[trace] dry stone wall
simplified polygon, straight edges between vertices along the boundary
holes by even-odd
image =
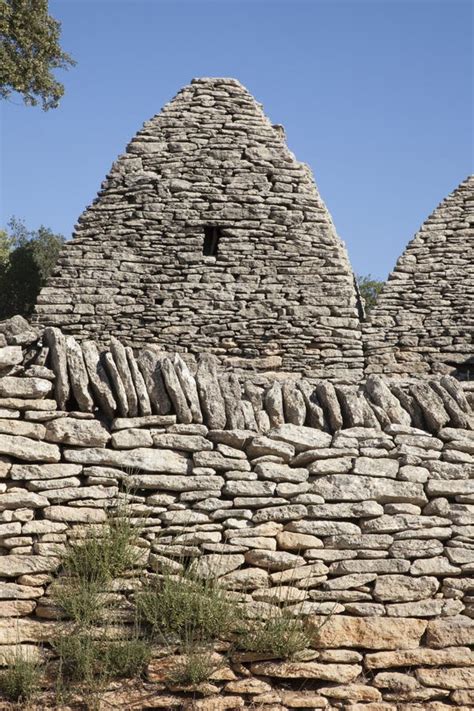
[[[432,374],[455,373],[457,378],[472,380],[474,372],[474,259],[474,176],[470,176],[451,194],[444,200],[426,221],[398,261],[367,321],[363,326],[366,357],[366,373],[382,373],[392,376],[423,376]]]
[[[248,91],[234,79],[197,79],[183,89],[160,113],[144,125],[112,168],[95,202],[81,216],[72,240],[63,247],[55,273],[41,293],[36,308],[36,319],[44,325],[56,325],[81,340],[93,338],[107,344],[112,335],[134,347],[155,342],[174,352],[213,353],[230,365],[292,372],[350,382],[359,381],[363,370],[362,342],[356,290],[345,247],[336,234],[332,220],[319,195],[308,167],[298,162],[286,146],[281,126],[273,126]]]
[[[202,380],[171,358],[159,368],[140,367],[141,353],[135,362],[117,340],[99,360],[92,345],[79,347],[53,328],[40,335],[16,318],[0,325],[4,345],[0,349],[0,618],[0,659],[18,642],[30,651],[50,638],[57,615],[48,588],[65,544],[83,534],[85,525],[104,522],[107,510],[125,497],[142,527],[143,564],[152,572],[160,571],[164,562],[189,560],[197,575],[213,575],[255,615],[286,605],[293,614],[304,616],[314,639],[304,658],[290,662],[242,655],[238,665],[216,675],[209,697],[196,702],[175,690],[154,690],[155,707],[198,709],[255,708],[284,711],[293,708],[342,708],[375,710],[471,708],[474,704],[474,441],[472,410],[463,390],[449,379],[411,385],[396,397],[383,379],[369,379],[363,392],[331,390],[304,385],[296,407],[274,407],[280,399],[234,397],[233,403],[249,402],[257,427],[227,420],[222,377],[208,365]],[[114,587],[125,609],[135,589],[128,578]],[[351,420],[363,400],[376,416],[370,424]],[[287,413],[302,412],[302,402],[307,407],[303,421],[292,422]],[[170,404],[167,412],[155,412],[166,395]],[[413,426],[413,411],[421,417],[422,428]],[[268,389],[286,393],[277,380]]]

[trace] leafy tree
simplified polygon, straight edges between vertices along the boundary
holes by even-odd
[[[64,87],[54,76],[53,69],[65,69],[75,64],[74,60],[60,48],[59,42],[61,27],[60,23],[48,14],[48,0],[0,0],[0,97],[7,98],[14,92],[21,93],[25,104],[34,106],[41,102],[44,110],[57,107],[64,92]]]
[[[360,294],[363,300],[366,314],[375,306],[378,296],[383,288],[384,282],[376,279],[370,274],[366,275],[358,275],[356,278]]]
[[[54,233],[48,228],[40,226],[38,230],[29,231],[21,220],[12,218],[8,224],[8,230],[0,230],[0,319],[4,319],[17,314],[27,317],[31,314],[39,292],[54,269],[60,250],[64,242],[64,237]]]

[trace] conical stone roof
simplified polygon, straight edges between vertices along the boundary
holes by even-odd
[[[272,125],[249,92],[235,79],[194,79],[157,116],[146,122],[114,164],[95,202],[82,214],[72,240],[63,249],[55,273],[38,299],[36,319],[46,325],[57,325],[80,339],[92,337],[105,342],[113,335],[133,346],[154,343],[172,351],[213,352],[228,364],[302,372],[310,376],[357,381],[363,370],[362,344],[353,276],[344,245],[336,234],[332,220],[317,191],[308,167],[297,161],[286,145],[281,127]]]
[[[391,375],[411,375],[449,372],[462,379],[474,379],[474,176],[470,176],[440,204],[423,225],[398,261],[364,327],[364,340],[368,373],[385,373]]]

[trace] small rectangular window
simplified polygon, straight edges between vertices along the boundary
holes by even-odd
[[[214,226],[205,226],[204,229],[203,256],[217,256],[218,250],[218,246],[219,240],[221,236],[221,228]]]

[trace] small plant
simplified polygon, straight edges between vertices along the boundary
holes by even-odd
[[[211,675],[216,669],[216,665],[208,651],[198,647],[193,647],[185,653],[168,675],[168,681],[179,686],[197,685],[208,680]]]
[[[238,634],[236,644],[238,648],[246,651],[271,655],[277,657],[287,659],[308,648],[311,641],[305,630],[304,624],[301,618],[294,617],[284,610],[280,615],[273,614],[268,617],[250,621],[244,624]]]
[[[3,696],[10,701],[18,703],[24,703],[30,701],[38,691],[40,683],[41,673],[41,664],[34,660],[24,656],[22,652],[17,652],[11,661],[10,667],[0,672],[0,691]]]
[[[165,642],[174,637],[188,644],[195,642],[207,642],[219,638],[225,638],[235,622],[236,614],[236,606],[230,601],[226,592],[212,579],[198,579],[186,570],[174,576],[165,570],[164,574],[151,581],[136,595],[135,602],[138,620],[149,627],[153,636],[162,636]]]
[[[88,538],[69,545],[62,557],[62,575],[51,588],[52,597],[66,618],[70,619],[80,627],[87,627],[103,618],[105,610],[104,589],[114,578],[128,571],[137,563],[140,554],[136,546],[141,530],[132,520],[126,509],[122,507],[109,517],[105,524],[98,532],[92,531]]]
[[[70,681],[84,682],[91,683],[94,678],[100,676],[104,670],[104,662],[101,647],[97,641],[89,631],[84,631],[71,634],[66,633],[60,635],[52,640],[52,646],[59,659],[59,676],[63,679]]]
[[[132,678],[140,676],[146,668],[151,658],[151,650],[150,643],[137,637],[131,639],[109,642],[104,646],[103,651],[106,658],[107,671],[111,677],[126,678]]]

